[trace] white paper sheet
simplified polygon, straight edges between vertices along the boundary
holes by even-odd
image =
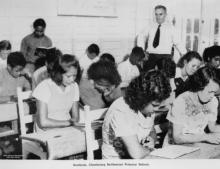
[[[173,159],[177,158],[183,155],[191,153],[200,149],[199,147],[191,147],[179,145],[171,145],[158,149],[156,149],[150,153],[150,155],[155,156],[166,158]]]

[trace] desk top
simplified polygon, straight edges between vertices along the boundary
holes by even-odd
[[[220,145],[217,145],[205,143],[197,143],[193,144],[189,144],[185,146],[195,147],[199,147],[200,149],[200,150],[187,154],[177,158],[178,159],[209,159],[220,158]],[[145,159],[164,159],[164,158],[153,156],[149,155],[151,156],[146,156]]]
[[[12,120],[16,120],[18,116],[17,113],[17,104],[14,102],[7,102],[3,103],[0,103],[0,122],[10,121]]]

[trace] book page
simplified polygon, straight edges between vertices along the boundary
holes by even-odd
[[[172,159],[174,159],[181,156],[186,154],[191,153],[200,149],[199,147],[191,147],[179,145],[169,145],[171,146],[162,147],[164,148],[157,149],[151,152],[150,155],[155,156],[167,158]]]

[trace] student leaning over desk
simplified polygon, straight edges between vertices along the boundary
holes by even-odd
[[[217,111],[218,103],[217,99],[215,95],[219,88],[220,80],[217,76],[217,71],[214,67],[205,66],[196,71],[192,76],[190,76],[186,83],[188,87],[188,91],[187,91],[180,95],[174,100],[173,104],[172,109],[168,114],[167,118],[172,124],[172,133],[170,141],[172,141],[177,144],[191,143],[202,142],[206,142],[216,144],[220,144],[220,125],[216,125],[217,115]],[[208,133],[204,131],[207,126],[209,130]]]
[[[3,101],[9,101],[12,97],[16,98],[17,93],[16,91],[17,87],[20,87],[25,90],[29,90],[31,89],[31,85],[29,81],[26,79],[27,75],[24,70],[26,63],[25,59],[22,53],[20,52],[11,52],[7,58],[7,66],[5,67],[1,67],[0,70],[0,100]]]
[[[159,109],[160,105],[163,101],[169,97],[171,89],[168,79],[161,72],[157,71],[150,71],[150,72],[141,74],[140,76],[133,80],[131,82],[126,90],[124,97],[121,97],[114,101],[108,110],[105,117],[102,131],[103,135],[102,155],[104,159],[128,159],[130,158],[139,159],[143,158],[148,155],[154,147],[156,139],[156,135],[154,127],[154,112]]]

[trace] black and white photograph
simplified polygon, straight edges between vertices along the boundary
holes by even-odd
[[[163,169],[170,168],[210,168],[214,169],[220,167],[220,114],[220,0],[214,0],[0,0],[0,168],[25,168],[56,168],[115,168],[141,168],[145,169],[158,168]]]

